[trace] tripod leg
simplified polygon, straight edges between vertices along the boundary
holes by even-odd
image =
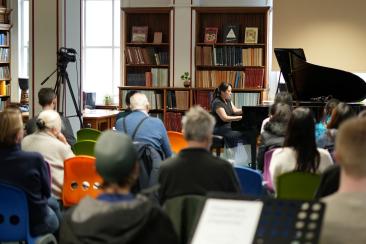
[[[82,118],[81,119],[82,114],[77,104],[77,102],[71,86],[69,78],[67,73],[66,71],[62,74],[64,78],[64,80],[66,80],[67,85],[69,89],[71,95],[75,110],[79,119],[81,129],[82,128],[84,128]]]

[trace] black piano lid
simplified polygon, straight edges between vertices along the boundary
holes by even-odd
[[[344,102],[358,102],[364,100],[366,97],[366,84],[364,80],[358,76],[346,71],[315,65],[307,62],[302,48],[275,48],[274,51],[279,65],[287,86],[288,91],[292,94],[294,100],[299,101],[315,101],[320,99],[318,98],[331,97],[336,98]]]

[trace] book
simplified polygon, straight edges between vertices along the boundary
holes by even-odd
[[[205,30],[204,39],[204,43],[215,43],[217,42],[217,38],[218,28],[216,27],[206,27]]]
[[[223,41],[227,43],[236,43],[238,42],[239,32],[239,25],[225,25],[223,31]]]
[[[156,44],[162,43],[162,32],[154,32],[153,44],[154,43],[158,43]]]
[[[131,42],[136,43],[143,43],[147,42],[148,30],[148,26],[132,26],[132,33]]]

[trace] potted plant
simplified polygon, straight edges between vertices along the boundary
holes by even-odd
[[[180,77],[183,82],[184,87],[190,87],[191,83],[191,78],[189,74],[189,72],[185,72],[180,76],[182,77]]]
[[[104,104],[107,105],[111,105],[112,103],[112,97],[109,95],[105,95],[104,98]]]

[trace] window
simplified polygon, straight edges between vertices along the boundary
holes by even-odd
[[[18,9],[19,9],[18,21],[19,25],[19,37],[18,35],[19,41],[19,73],[19,77],[29,77],[29,69],[28,71],[29,63],[28,57],[29,49],[29,0],[20,0],[19,3]]]
[[[82,69],[83,79],[83,90],[86,92],[96,92],[96,104],[103,104],[104,96],[109,95],[113,97],[114,104],[118,102],[118,87],[120,84],[120,0],[83,0],[83,41],[82,45],[83,51],[83,65]]]

